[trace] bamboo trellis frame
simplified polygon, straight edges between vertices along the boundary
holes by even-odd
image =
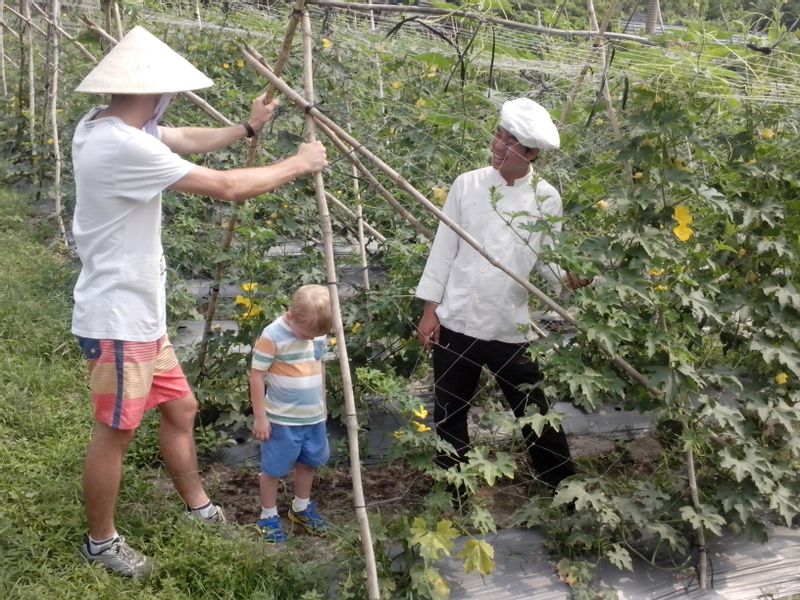
[[[284,81],[278,77],[255,56],[245,49],[245,58],[254,68],[276,85],[280,91],[296,104],[298,108],[312,115],[320,129],[337,145],[347,143],[371,163],[385,174],[396,184],[452,230],[492,265],[505,273],[545,305],[582,332],[584,327],[568,311],[526,279],[516,274],[487,252],[485,248],[392,168],[373,153],[363,144],[351,136],[328,117],[307,101]],[[648,379],[623,358],[599,340],[594,340],[598,347],[624,372],[633,380],[641,385],[657,398],[663,397],[663,393],[652,385]]]
[[[471,11],[442,9],[429,7],[383,4],[379,5],[345,2],[333,0],[308,0],[308,3],[322,7],[327,7],[343,9],[354,11],[368,11],[372,13],[376,11],[450,17],[462,17],[502,26],[508,29],[559,37],[575,37],[594,38],[598,36],[597,31],[564,30],[522,23],[506,19],[493,17],[480,13]],[[638,43],[643,45],[654,46],[657,45],[648,38],[634,35],[606,31],[601,35],[610,40],[625,41]]]
[[[30,3],[33,0],[20,0],[21,23],[20,40],[22,48],[21,60],[26,63],[27,72],[28,104],[28,116],[27,114],[29,140],[32,146],[35,142],[35,122],[36,102],[34,52],[33,33],[34,25],[31,19],[30,8]]]
[[[322,172],[318,171],[313,176],[316,197],[323,240],[327,276],[334,330],[338,344],[339,363],[345,406],[345,418],[348,434],[353,500],[360,533],[365,562],[369,600],[380,600],[380,593],[374,551],[362,484],[358,423],[350,368],[337,285],[333,246],[332,226],[326,198]],[[313,102],[314,97],[314,88],[312,58],[312,35],[310,18],[306,9],[302,14],[302,29],[304,68],[304,82],[306,101]],[[316,139],[315,123],[311,115],[306,113],[306,123],[308,142]]]

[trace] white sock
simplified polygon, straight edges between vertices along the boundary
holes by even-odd
[[[310,498],[301,499],[295,495],[292,502],[292,508],[295,513],[300,512],[306,510],[310,502]]]
[[[88,549],[90,554],[95,555],[99,554],[106,550],[119,536],[115,530],[113,534],[110,538],[100,541],[94,540],[91,536],[87,535],[88,541]]]
[[[199,514],[202,518],[207,519],[215,515],[217,511],[217,507],[209,500],[207,503],[199,507],[189,508],[189,512],[195,513]]]
[[[266,519],[278,516],[278,512],[277,507],[268,508],[262,507],[260,519]]]

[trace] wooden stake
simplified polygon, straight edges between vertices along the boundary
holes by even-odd
[[[325,194],[322,172],[316,172],[313,178],[325,253],[326,268],[333,320],[334,331],[336,335],[345,405],[345,419],[348,432],[353,498],[365,560],[368,594],[369,600],[379,600],[380,596],[374,552],[361,479],[361,465],[359,453],[358,424],[349,362],[336,280],[336,270],[334,260],[332,227]],[[312,58],[312,37],[310,18],[306,10],[302,15],[302,24],[304,59],[304,79],[306,100],[311,104],[314,100],[314,92]],[[313,141],[316,137],[314,120],[307,114],[306,121],[308,141]]]
[[[32,147],[35,142],[35,114],[36,110],[35,97],[35,69],[34,58],[33,25],[31,21],[30,4],[31,0],[20,0],[20,10],[22,17],[20,32],[22,45],[24,49],[23,54],[25,58],[27,71],[28,113],[27,117],[29,140]]]
[[[62,159],[60,149],[58,121],[57,117],[60,41],[59,25],[61,18],[61,0],[50,0],[50,12],[52,17],[48,39],[48,49],[50,72],[49,97],[48,101],[54,162],[53,167],[53,180],[54,214],[59,231],[66,248],[69,249],[68,239],[62,213],[61,181],[62,169]]]
[[[698,580],[700,589],[704,590],[707,589],[707,567],[708,560],[705,533],[702,525],[695,530],[698,549]],[[688,480],[692,502],[696,511],[700,512],[701,508],[697,483],[693,450],[690,446],[686,452]]]
[[[330,130],[352,147],[379,169],[452,230],[491,264],[505,273],[528,291],[549,308],[580,330],[584,330],[582,326],[568,311],[526,279],[516,274],[493,257],[471,236],[454,221],[417,190],[397,172],[337,125],[328,117],[310,104],[287,84],[273,73],[254,56],[245,50],[245,57],[257,70],[275,84],[277,88],[302,110],[307,112],[313,117],[322,131]],[[641,385],[657,398],[661,398],[663,393],[651,385],[645,376],[640,373],[624,359],[609,348],[601,341],[594,340],[598,347],[621,369],[632,379]]]
[[[8,90],[5,63],[6,60],[4,46],[4,27],[0,27],[0,91],[4,97],[8,97]],[[0,0],[0,21],[4,21],[4,9],[5,7],[4,0]]]
[[[587,58],[576,80],[573,85],[568,97],[567,103],[561,114],[560,121],[566,125],[571,114],[578,93],[586,75],[592,63],[596,60],[595,56],[601,47],[611,16],[616,10],[619,0],[612,0],[605,17],[602,26],[598,27],[598,31],[593,33],[595,38],[592,42]]]

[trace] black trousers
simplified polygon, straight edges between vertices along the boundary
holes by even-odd
[[[509,406],[516,417],[523,417],[529,405],[535,404],[542,415],[548,411],[549,405],[540,387],[521,391],[519,385],[539,383],[542,378],[538,367],[527,355],[527,345],[477,339],[441,327],[439,344],[434,346],[433,359],[435,382],[435,397],[434,420],[438,435],[453,445],[457,454],[442,454],[436,457],[436,463],[443,468],[449,468],[464,460],[470,444],[467,423],[468,412],[477,390],[482,367],[486,366],[493,374]],[[529,425],[522,429],[532,465],[543,482],[555,488],[561,480],[575,473],[565,432],[547,426],[538,437]]]

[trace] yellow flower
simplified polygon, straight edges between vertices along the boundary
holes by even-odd
[[[786,385],[788,382],[788,377],[787,373],[783,372],[776,374],[775,379],[776,383],[780,385]]]
[[[424,107],[426,104],[426,103],[425,99],[421,98],[418,98],[415,104],[416,108],[420,109]]]
[[[391,83],[391,85],[392,89],[397,90],[398,90],[402,89],[403,85],[404,85],[402,81],[395,81]]]
[[[432,194],[433,198],[439,205],[443,204],[447,197],[448,192],[447,188],[439,187],[432,187]]]
[[[737,257],[740,259],[744,258],[747,254],[747,250],[744,248],[740,248],[740,249],[738,252]]]
[[[649,270],[648,274],[654,277],[659,277],[664,274],[664,269],[659,269],[656,268]]]
[[[609,204],[607,200],[602,199],[598,201],[594,205],[597,209],[602,210],[606,210],[609,208]]]
[[[424,419],[428,416],[428,412],[426,408],[421,404],[417,407],[417,408],[412,411],[415,416],[420,419]]]
[[[49,145],[53,145],[54,143],[54,142],[53,138],[48,138],[46,143]]]
[[[643,147],[649,148],[653,148],[656,146],[656,142],[654,139],[650,138],[644,138],[639,144]]]
[[[437,69],[436,65],[430,65],[425,76],[429,79],[433,79],[436,77],[437,73]]]
[[[751,166],[757,164],[757,160],[756,159],[752,159],[745,162],[745,165]]]
[[[664,284],[660,284],[656,286],[655,289],[658,292],[664,292],[668,291],[668,286]]]
[[[358,333],[361,330],[362,326],[361,322],[357,322],[352,326],[351,331],[354,335]]]
[[[674,235],[681,241],[684,242],[688,241],[693,235],[693,230],[686,225],[681,224],[674,228],[673,231]]]
[[[643,173],[641,172],[637,172],[632,175],[632,179],[635,181],[638,181],[642,179],[643,175]]]
[[[393,432],[393,437],[398,440],[403,438],[405,436],[405,432],[401,430],[398,430]]]
[[[427,432],[431,430],[431,428],[422,423],[416,422],[417,421],[413,422],[416,428],[417,432],[422,433]]]
[[[394,127],[390,127],[389,130],[389,135],[393,136],[396,135],[396,128]]]
[[[337,343],[336,337],[331,337],[330,340],[330,345],[335,346]]]
[[[256,291],[258,287],[258,283],[248,282],[250,283],[245,283],[241,284],[241,288],[244,292],[249,293],[255,292]]]
[[[770,128],[765,128],[759,131],[760,137],[764,140],[769,140],[775,137],[776,134],[774,130]]]
[[[245,64],[243,60],[241,59],[237,59],[236,64],[237,68],[241,69],[244,68]]]
[[[322,38],[322,45],[324,49],[329,49],[333,47],[333,43],[330,39],[326,38]]]
[[[229,69],[230,67],[229,63],[226,62],[222,64],[223,69]]]
[[[693,221],[693,219],[687,207],[681,205],[674,208],[674,217],[677,222],[681,225],[689,226]]]
[[[239,318],[246,320],[263,314],[263,309],[259,304],[252,301],[252,300],[241,295],[237,295],[235,299],[235,303],[244,307],[245,307],[245,311]]]

